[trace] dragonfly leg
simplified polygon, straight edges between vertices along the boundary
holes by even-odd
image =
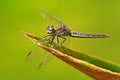
[[[42,38],[45,38],[49,36],[51,35],[47,35]]]
[[[41,39],[45,40],[45,43],[52,44],[53,40],[52,41],[53,37],[53,36],[48,35],[46,36],[45,36]]]
[[[55,36],[53,37],[52,38],[50,42],[50,44],[52,44],[54,40]]]
[[[50,35],[47,35],[43,37],[43,38],[45,41],[47,37],[50,37]]]
[[[47,41],[50,47],[51,46],[52,47],[53,42],[55,38],[55,36],[50,36],[47,40]]]
[[[57,45],[59,45],[59,37],[57,35]]]
[[[54,37],[50,36],[51,37],[47,38],[47,40],[50,44],[51,43],[51,39]]]
[[[66,38],[61,36],[59,37],[63,39],[63,41],[61,42],[61,46],[66,40]]]

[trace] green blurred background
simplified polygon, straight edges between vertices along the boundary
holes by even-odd
[[[27,52],[36,46],[25,38],[23,36],[20,31],[24,31],[28,32],[42,36],[46,34],[45,31],[45,27],[47,26],[40,13],[40,9],[43,8],[54,16],[59,17],[68,25],[71,30],[86,33],[100,33],[100,34],[104,33],[108,34],[112,37],[108,39],[77,39],[71,38],[70,44],[69,47],[73,49],[82,51],[92,55],[106,59],[119,64],[120,62],[120,35],[119,37],[120,31],[120,0],[0,0],[0,32],[1,36],[0,41],[0,80],[79,80],[93,80],[93,79],[71,67],[58,59],[55,59],[52,61],[41,70],[37,71],[38,62],[34,62],[28,63],[25,60],[25,59]]]

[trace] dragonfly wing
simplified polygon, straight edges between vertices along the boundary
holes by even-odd
[[[35,47],[33,50],[29,51],[26,57],[26,61],[28,62],[36,60],[40,58],[46,54],[46,53],[40,51],[42,51],[39,47]]]
[[[43,18],[47,18],[52,21],[53,21],[58,24],[61,25],[65,25],[62,21],[61,19],[56,18],[51,15],[46,11],[43,9],[41,9],[41,13],[43,17]]]
[[[52,54],[48,54],[40,63],[38,67],[39,70],[43,67],[53,59],[54,59],[54,56]]]
[[[28,62],[37,60],[38,61],[39,59],[40,62],[40,66],[39,64],[38,69],[41,69],[43,67],[53,59],[55,57],[53,55],[43,51],[43,52],[41,52],[42,50],[38,47],[34,48],[33,50],[29,51],[29,52],[26,57],[26,61]]]

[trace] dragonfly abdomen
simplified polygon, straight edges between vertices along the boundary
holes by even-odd
[[[109,35],[103,34],[84,34],[76,32],[71,32],[71,36],[70,34],[71,37],[82,38],[109,38]]]

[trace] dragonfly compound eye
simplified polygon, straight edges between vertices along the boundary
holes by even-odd
[[[50,34],[55,32],[54,27],[53,26],[49,26],[45,29],[47,30],[47,34]]]

